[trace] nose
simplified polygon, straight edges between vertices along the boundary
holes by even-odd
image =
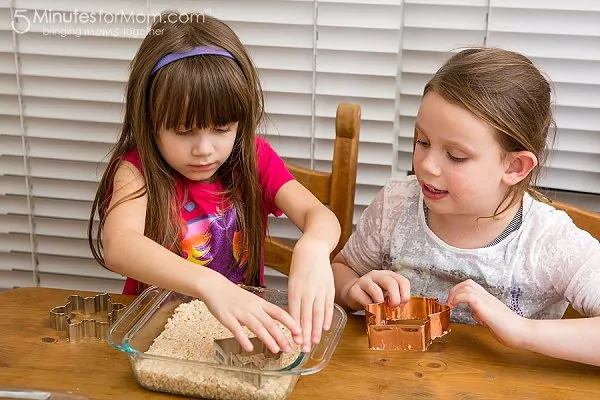
[[[192,155],[198,157],[205,157],[211,155],[214,151],[213,143],[212,143],[210,135],[208,132],[200,131],[194,135],[194,140],[192,148]]]
[[[434,151],[429,150],[424,152],[425,153],[423,157],[420,165],[420,169],[425,172],[433,176],[440,176],[441,172],[440,164],[437,161],[437,157]]]

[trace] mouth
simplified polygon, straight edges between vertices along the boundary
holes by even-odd
[[[213,169],[216,164],[217,163],[210,163],[206,164],[197,164],[189,165],[190,168],[194,170],[200,171],[204,171]]]
[[[444,197],[448,194],[448,191],[443,190],[435,187],[435,186],[427,184],[423,182],[421,182],[422,191],[425,196],[425,197],[436,200],[442,199]]]

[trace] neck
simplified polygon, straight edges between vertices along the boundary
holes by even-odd
[[[441,239],[450,246],[467,249],[480,248],[484,247],[501,235],[516,215],[522,203],[522,199],[497,216],[492,218],[484,218],[472,215],[458,215],[438,214],[434,213],[429,210],[428,223],[430,229]],[[498,210],[502,210],[508,204],[504,203]],[[487,215],[493,215],[493,210]]]

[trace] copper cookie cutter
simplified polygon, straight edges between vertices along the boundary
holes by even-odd
[[[213,345],[215,358],[220,364],[238,367],[249,369],[249,372],[241,371],[237,374],[239,379],[251,383],[259,389],[263,383],[261,374],[256,372],[263,370],[276,370],[281,368],[282,362],[281,353],[272,353],[256,336],[250,339],[253,346],[253,351],[249,352],[245,351],[235,338],[215,339]],[[259,363],[256,356],[258,355]]]
[[[78,341],[84,339],[93,339],[106,340],[109,328],[126,308],[122,303],[113,303],[108,292],[90,297],[84,297],[77,295],[72,295],[68,297],[67,303],[63,306],[54,307],[50,312],[51,325],[56,331],[66,334],[68,341]]]
[[[437,299],[421,297],[412,297],[404,306],[390,307],[388,297],[385,302],[365,305],[365,313],[369,345],[370,350],[402,350],[425,351],[434,340],[450,332],[450,306],[439,303]]]

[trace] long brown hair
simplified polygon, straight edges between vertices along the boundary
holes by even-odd
[[[258,179],[255,143],[255,133],[263,118],[264,100],[257,72],[246,50],[237,36],[228,25],[218,19],[200,14],[181,14],[174,12],[165,12],[157,17],[131,63],[130,74],[126,89],[124,123],[118,140],[111,154],[109,163],[99,183],[89,219],[88,240],[95,259],[105,267],[102,246],[102,237],[110,200],[115,173],[123,156],[135,147],[139,153],[146,185],[131,197],[136,198],[147,194],[148,200],[144,235],[182,256],[180,217],[181,204],[175,200],[177,173],[162,157],[155,140],[160,128],[170,129],[182,125],[188,127],[207,128],[239,122],[237,134],[231,155],[215,174],[223,187],[224,195],[236,208],[238,228],[243,234],[242,248],[248,251],[245,284],[257,285],[264,237],[264,224],[261,214],[261,197]],[[236,60],[214,54],[185,58],[167,65],[151,76],[151,69],[162,57],[170,53],[188,51],[200,45],[216,46],[229,51]],[[100,220],[97,233],[93,234],[93,220],[97,211]]]
[[[452,56],[436,73],[425,86],[423,96],[429,92],[435,92],[451,103],[463,107],[487,123],[495,129],[497,139],[506,157],[510,152],[529,151],[537,157],[538,163],[526,178],[509,189],[491,217],[496,217],[521,200],[523,194],[527,191],[537,199],[546,200],[535,188],[540,171],[547,158],[547,146],[549,130],[555,131],[551,94],[552,88],[550,82],[525,55],[497,48],[486,47],[466,49]],[[500,211],[501,204],[507,205]]]

